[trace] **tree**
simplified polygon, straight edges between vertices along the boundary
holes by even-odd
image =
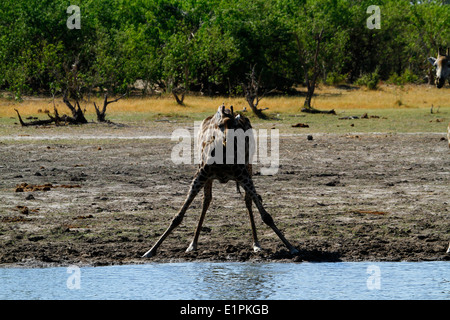
[[[324,0],[316,1],[307,1],[299,3],[289,0],[285,0],[283,4],[284,19],[289,27],[292,35],[292,41],[296,44],[298,62],[302,69],[302,73],[297,73],[303,78],[303,82],[299,77],[299,81],[304,83],[307,89],[306,96],[303,107],[304,111],[320,112],[317,110],[312,110],[312,99],[319,76],[330,70],[339,70],[342,65],[345,57],[338,52],[345,49],[348,40],[347,33],[347,21],[349,17],[348,6],[345,1]],[[332,109],[329,113],[334,113]]]
[[[259,109],[258,105],[262,98],[273,90],[268,91],[262,86],[261,80],[262,70],[258,75],[255,69],[256,68],[256,64],[251,67],[251,70],[248,75],[247,82],[243,82],[242,86],[244,90],[244,94],[245,98],[251,109],[257,117],[263,119],[268,118],[261,112],[264,110]],[[261,90],[265,90],[262,93]]]
[[[304,104],[304,109],[310,109],[312,108],[311,104],[311,100],[314,94],[315,89],[318,76],[320,72],[318,62],[319,64],[318,58],[319,60],[320,46],[322,39],[323,41],[323,36],[324,28],[319,33],[315,35],[316,48],[315,48],[311,70],[305,70],[305,80],[307,88],[306,98]],[[296,40],[298,45],[299,55],[300,57],[302,49],[300,40],[296,34]]]
[[[417,80],[432,70],[426,58],[437,53],[438,47],[450,47],[450,7],[447,0],[379,0],[377,4],[381,10],[381,29],[367,29],[367,8],[374,3],[370,0],[155,0],[100,0],[78,1],[81,13],[81,29],[70,29],[66,26],[68,1],[62,0],[2,0],[0,7],[0,89],[10,91],[17,99],[26,94],[54,94],[63,92],[69,87],[71,65],[78,59],[78,79],[82,84],[80,94],[87,96],[106,91],[113,95],[128,92],[139,79],[149,88],[163,90],[173,95],[179,103],[183,103],[186,92],[195,91],[210,95],[221,94],[245,95],[242,84],[248,81],[249,66],[257,65],[262,72],[257,77],[266,89],[275,88],[282,92],[291,92],[296,85],[305,85],[306,91],[305,106],[313,106],[314,88],[330,74],[354,83],[360,78],[377,71],[383,81],[394,74],[401,75],[411,71]]]

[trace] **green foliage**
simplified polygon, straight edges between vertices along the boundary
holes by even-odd
[[[387,83],[398,85],[404,85],[410,83],[417,83],[419,79],[419,77],[413,73],[410,69],[406,69],[403,73],[402,75],[398,75],[398,74],[394,72],[389,78],[387,81]]]
[[[69,86],[71,66],[77,61],[79,86],[88,91],[98,88],[119,92],[129,90],[138,79],[152,87],[168,91],[177,88],[202,92],[206,94],[238,94],[252,66],[256,66],[262,86],[268,89],[276,88],[285,91],[296,85],[303,85],[315,66],[322,81],[334,85],[347,81],[361,83],[372,88],[381,79],[397,83],[415,82],[429,71],[428,56],[436,55],[438,47],[450,47],[450,6],[442,1],[381,0],[377,2],[381,10],[381,29],[367,29],[366,22],[369,15],[366,11],[372,0],[349,1],[345,0],[163,0],[90,0],[69,2],[80,7],[81,17],[81,29],[68,29],[66,23],[69,15],[66,11],[70,3],[65,0],[1,0],[0,8],[0,89],[12,91],[18,98],[24,94],[60,92]],[[319,54],[314,56],[318,36],[323,29]]]
[[[374,72],[362,75],[355,83],[356,84],[361,86],[365,86],[370,90],[377,90],[380,79],[379,72],[377,68]]]
[[[325,82],[327,85],[336,86],[344,84],[347,80],[347,75],[340,74],[336,72],[330,72],[327,76]]]

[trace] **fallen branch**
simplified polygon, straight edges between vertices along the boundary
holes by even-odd
[[[301,109],[301,112],[316,114],[332,114],[336,115],[336,113],[334,109],[330,110],[320,110],[310,107],[305,107]]]
[[[49,115],[50,119],[42,120],[31,121],[27,123],[25,123],[22,119],[18,110],[16,109],[14,109],[16,112],[18,116],[19,121],[22,127],[23,126],[31,126],[46,125],[50,124],[56,121],[56,120]]]
[[[308,128],[309,128],[309,125],[301,123],[297,123],[297,124],[291,126],[293,127]]]

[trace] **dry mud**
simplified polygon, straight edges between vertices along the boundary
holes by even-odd
[[[234,183],[222,184],[216,181],[213,186],[213,200],[205,220],[197,252],[184,253],[193,236],[201,208],[201,194],[196,198],[180,226],[162,244],[157,256],[149,259],[140,258],[162,234],[183,203],[196,168],[195,164],[177,165],[171,161],[172,148],[177,143],[170,140],[171,126],[160,123],[156,139],[130,136],[102,139],[66,137],[60,141],[56,135],[50,140],[43,139],[49,133],[42,129],[35,140],[30,136],[0,139],[0,263],[4,266],[37,266],[79,264],[100,265],[131,263],[186,261],[398,261],[449,260],[446,250],[450,239],[450,152],[443,134],[313,134],[313,140],[308,140],[306,135],[282,135],[280,139],[280,169],[272,176],[261,175],[259,165],[255,167],[254,182],[266,208],[285,235],[300,251],[299,256],[291,256],[271,229],[262,222],[256,209],[255,216],[262,252],[252,253],[250,226],[242,195],[238,194]]]

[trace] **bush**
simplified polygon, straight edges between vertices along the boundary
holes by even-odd
[[[409,83],[415,83],[418,81],[419,77],[413,73],[410,69],[406,69],[402,75],[399,75],[395,72],[391,75],[387,81],[388,83],[398,85],[403,85]]]
[[[332,86],[337,86],[342,84],[345,83],[347,79],[347,75],[343,74],[339,74],[338,72],[329,72],[327,76],[325,82],[325,84]]]
[[[397,85],[403,85],[402,80],[401,76],[400,76],[395,72],[388,78],[387,83]]]
[[[377,89],[380,78],[378,68],[375,71],[375,72],[361,76],[355,83],[356,85],[365,86],[370,90],[374,90]]]

